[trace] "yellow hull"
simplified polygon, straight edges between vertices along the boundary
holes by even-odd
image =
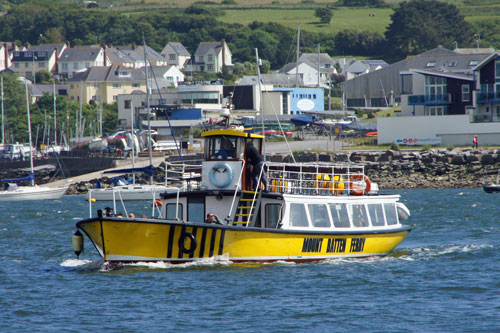
[[[358,257],[380,255],[386,255],[402,242],[411,228],[403,226],[393,230],[358,232],[315,232],[220,226],[209,224],[161,222],[144,220],[140,221],[127,219],[105,218],[101,220],[96,218],[78,222],[77,227],[86,233],[104,259],[111,262],[163,261],[177,263],[225,255],[232,261],[275,261],[279,260],[301,262],[343,257]]]

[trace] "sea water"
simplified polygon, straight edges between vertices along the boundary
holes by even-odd
[[[129,265],[111,270],[106,267],[89,240],[85,238],[85,250],[78,261],[72,250],[71,239],[77,221],[89,216],[88,203],[80,196],[68,196],[56,201],[0,203],[0,331],[162,331],[219,332],[223,331],[274,332],[304,331],[311,332],[361,331],[491,332],[500,330],[500,194],[486,194],[480,189],[391,190],[400,195],[413,214],[407,222],[413,229],[405,240],[389,256],[360,259],[341,259],[315,263],[233,264],[223,257],[207,260],[198,264],[171,265],[166,263]],[[137,215],[142,210],[151,214],[151,207],[144,203],[133,203],[132,208]]]

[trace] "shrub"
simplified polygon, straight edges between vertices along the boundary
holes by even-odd
[[[400,151],[400,147],[399,146],[396,142],[392,142],[390,146],[390,149],[396,151]]]

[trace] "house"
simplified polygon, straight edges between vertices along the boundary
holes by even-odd
[[[76,73],[67,82],[67,92],[70,99],[77,100],[82,100],[85,104],[92,100],[98,103],[105,103],[112,104],[117,100],[117,96],[121,94],[128,94],[136,90],[146,91],[146,87],[145,82],[146,80],[144,72],[140,69],[129,68],[121,65],[113,65],[105,67],[91,67],[82,72]]]
[[[438,47],[418,55],[412,56],[369,73],[352,78],[341,83],[342,90],[345,96],[344,105],[350,108],[379,108],[401,103],[401,94],[411,92],[411,78],[400,74],[410,71],[410,69],[421,70],[438,69],[444,66],[452,73],[459,74],[465,74],[472,68],[466,60],[473,56],[474,60],[479,62],[490,54],[494,50],[488,49],[479,52],[475,51],[472,53],[465,50],[448,50],[439,45]],[[449,66],[447,62],[450,62],[452,66]],[[462,62],[458,59],[464,59]],[[404,80],[403,84],[400,80]]]
[[[145,63],[145,56],[147,56],[148,61],[154,66],[167,66],[167,60],[161,55],[151,48],[146,45],[146,55],[143,46],[134,46],[122,46],[110,47],[105,49],[105,53],[110,62],[105,65],[120,65],[131,68],[139,68],[144,67]]]
[[[188,62],[191,58],[191,55],[180,42],[169,42],[160,53],[167,61],[169,65],[176,65],[179,69],[183,70]]]
[[[382,60],[358,60],[355,61],[345,68],[344,72],[347,80],[349,80],[355,77],[375,71],[383,68],[389,66],[386,62]]]
[[[185,69],[186,72],[197,72],[218,73],[222,73],[223,67],[227,67],[232,71],[233,64],[232,63],[232,55],[227,44],[224,39],[220,42],[201,42],[198,47],[194,55],[190,60],[187,67]]]
[[[73,48],[66,48],[62,54],[58,61],[58,73],[62,79],[67,79],[73,77],[74,73],[84,70],[90,67],[100,66],[104,66],[105,62],[104,55],[104,49],[99,46],[78,46]]]
[[[0,42],[0,71],[2,71],[11,67],[12,62],[11,61],[13,54],[14,51],[18,51],[19,49],[15,43],[13,42]]]
[[[12,59],[12,64],[10,68],[15,72],[27,78],[36,78],[36,72],[43,70],[56,74],[58,70],[57,62],[67,46],[67,45],[63,43],[61,44],[46,44],[31,46],[24,51],[14,51]]]
[[[477,135],[482,144],[497,144],[500,139],[500,82],[500,58],[500,53],[490,49],[477,49],[471,50],[457,49],[446,53],[434,54],[419,58],[420,64],[414,60],[413,64],[419,67],[400,72],[401,92],[401,103],[402,109],[399,117],[378,120],[379,143],[428,144],[455,145],[467,145],[471,144],[473,136]]]
[[[184,81],[184,73],[175,65],[171,65],[167,66],[155,66],[148,69],[149,77],[150,81],[148,85],[154,89],[159,89],[171,87],[178,87],[179,83]]]
[[[318,68],[306,62],[302,62],[297,65],[297,63],[290,63],[284,66],[276,72],[280,74],[293,75],[298,75],[302,80],[303,86],[309,87],[316,86],[325,86],[329,79],[330,75],[320,70],[320,74],[318,78]]]

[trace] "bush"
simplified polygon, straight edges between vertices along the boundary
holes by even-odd
[[[390,149],[396,151],[400,151],[400,149],[399,145],[395,142],[393,142],[392,144],[391,142]]]

